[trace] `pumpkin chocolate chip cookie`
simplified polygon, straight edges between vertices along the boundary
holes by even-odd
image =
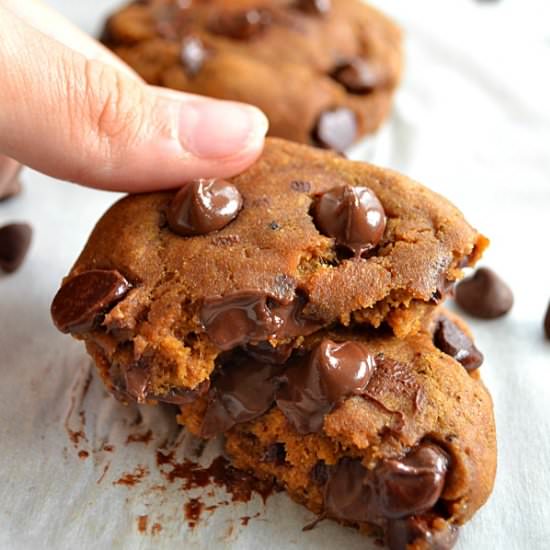
[[[183,2],[176,0],[134,1],[110,17],[103,32],[103,41],[149,83],[201,95],[250,103],[261,108],[270,119],[270,135],[342,151],[366,134],[374,132],[388,115],[401,71],[401,40],[399,28],[381,13],[358,0],[215,0],[205,2]]]
[[[309,338],[328,328],[389,327],[400,338],[418,330],[425,315],[446,296],[466,265],[474,265],[488,241],[468,224],[457,209],[440,196],[401,175],[363,163],[349,161],[331,152],[270,138],[259,161],[240,176],[227,180],[201,180],[187,183],[179,191],[129,196],[118,202],[102,217],[51,306],[56,327],[84,341],[110,389],[122,399],[183,403],[208,390],[210,376],[221,358],[237,349],[256,356],[277,355],[286,360]]]

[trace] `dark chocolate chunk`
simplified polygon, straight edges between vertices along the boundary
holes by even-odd
[[[56,327],[62,332],[66,333],[70,332],[75,333],[84,332],[92,329],[100,320],[107,310],[124,297],[131,287],[130,283],[116,270],[97,270],[84,271],[65,282],[54,298],[51,308],[51,314]]]
[[[211,340],[222,350],[229,350],[241,345],[251,343],[256,344],[274,337],[287,338],[305,335],[315,331],[319,327],[318,323],[304,318],[301,314],[305,302],[299,295],[292,301],[285,302],[277,300],[264,292],[252,290],[237,292],[224,297],[205,299],[200,314],[202,324]]]
[[[238,356],[235,360],[225,364],[216,376],[209,394],[208,406],[204,416],[201,428],[201,435],[208,438],[224,432],[233,427],[234,425],[252,420],[264,414],[274,403],[276,389],[279,383],[278,378],[280,367],[258,363],[252,359]]]
[[[459,362],[467,370],[471,371],[479,368],[482,364],[484,359],[483,355],[477,348],[470,337],[464,332],[453,322],[446,317],[441,317],[437,322],[434,334],[434,343],[436,347]]]
[[[211,21],[209,25],[209,30],[217,34],[223,35],[238,40],[249,40],[261,34],[272,22],[271,12],[265,9],[251,9],[244,11],[229,10],[217,14]]]
[[[358,57],[341,64],[332,72],[331,77],[347,89],[349,93],[360,95],[365,95],[386,84],[386,78],[379,68],[374,66],[366,60],[359,58]]]
[[[302,434],[317,432],[322,429],[324,418],[339,402],[350,395],[361,394],[366,388],[375,368],[375,359],[366,346],[358,342],[352,341],[337,343],[325,338],[310,354],[306,361],[299,359],[296,364],[287,369],[282,378],[282,384],[277,393],[276,399],[277,405],[295,429]]]
[[[276,347],[274,347],[268,342],[260,342],[253,345],[252,344],[243,346],[243,348],[248,355],[258,362],[274,365],[283,365],[290,357],[294,347],[292,343],[280,344]]]
[[[487,268],[479,268],[472,276],[462,281],[457,285],[456,292],[456,302],[462,309],[472,316],[484,319],[494,319],[502,316],[509,312],[513,305],[514,300],[512,291],[508,285],[493,271]]]
[[[200,38],[196,36],[188,36],[183,39],[181,47],[181,58],[184,69],[186,73],[189,77],[194,77],[199,73],[207,56],[204,46]]]
[[[386,459],[375,470],[376,475],[372,485],[378,501],[377,507],[382,515],[387,518],[401,518],[430,510],[438,500],[444,488],[449,459],[448,455],[439,447],[431,443],[423,443],[401,460],[393,459]]]
[[[332,149],[338,152],[343,152],[354,143],[357,137],[357,120],[355,114],[351,109],[341,107],[324,111],[319,117],[312,134],[312,138],[315,145],[323,148]]]
[[[331,0],[296,0],[296,7],[301,10],[307,13],[320,15],[324,15],[330,12],[331,6]]]
[[[550,340],[550,305],[549,303],[546,313],[544,321],[544,330],[546,337],[546,338]]]
[[[8,273],[15,272],[22,264],[26,256],[30,246],[32,235],[32,230],[31,226],[25,223],[16,223],[6,225],[0,228],[0,269]]]
[[[382,205],[374,193],[366,187],[360,186],[343,185],[326,192],[316,198],[312,211],[314,220],[318,228],[323,234],[335,238],[337,243],[350,249],[358,256],[365,252],[377,246],[383,236],[386,225],[386,216]]]
[[[241,194],[234,185],[224,180],[211,179],[209,180],[201,179],[186,184],[174,197],[167,211],[167,220],[171,230],[181,236],[192,236],[201,235],[221,229],[235,219],[242,207],[243,201]]]
[[[423,443],[402,459],[384,459],[374,470],[367,470],[358,459],[343,458],[336,466],[328,468],[328,479],[324,489],[324,506],[327,517],[353,522],[372,522],[377,523],[384,519],[399,519],[428,511],[435,505],[443,491],[448,464],[448,456],[440,447],[430,443]]]
[[[458,527],[449,523],[441,518],[435,518],[428,516],[414,516],[403,519],[392,520],[388,522],[386,533],[386,541],[390,550],[405,550],[410,545],[416,544],[421,548],[425,548],[431,550],[451,550],[454,546],[458,538],[459,532]]]

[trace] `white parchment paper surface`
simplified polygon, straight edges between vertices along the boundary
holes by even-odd
[[[493,242],[483,262],[497,270],[513,287],[517,301],[511,314],[501,321],[471,323],[486,360],[481,372],[494,397],[499,443],[498,477],[492,499],[463,531],[458,549],[542,550],[550,547],[550,344],[543,339],[542,320],[550,295],[550,7],[546,0],[502,0],[498,2],[415,0],[376,0],[376,4],[395,16],[407,32],[407,70],[391,121],[376,138],[356,147],[352,155],[400,170],[452,199]],[[61,279],[75,259],[96,220],[117,196],[61,183],[28,170],[24,173],[25,193],[15,200],[0,205],[0,223],[30,219],[36,231],[27,264],[16,275],[0,277],[0,549],[186,548],[271,549],[363,549],[377,547],[353,531],[327,522],[304,534],[300,529],[314,518],[281,493],[264,502],[258,497],[247,503],[223,505],[228,496],[223,491],[204,489],[182,492],[180,482],[167,483],[155,463],[155,447],[165,442],[180,457],[192,455],[198,444],[179,431],[165,409],[123,407],[107,396],[94,375],[81,345],[56,332],[49,319],[49,305]],[[111,0],[54,0],[50,2],[88,32],[97,32],[103,18],[118,2]],[[189,529],[183,515],[184,504],[199,494],[206,506],[218,504],[215,510],[206,511],[195,529]],[[153,426],[155,437],[148,443],[126,443],[129,434],[144,434]],[[132,488],[115,482],[130,473],[136,481]],[[139,532],[139,516],[147,516],[147,525]],[[207,448],[202,459],[208,462],[215,451]]]

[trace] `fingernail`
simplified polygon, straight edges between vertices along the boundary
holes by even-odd
[[[179,138],[184,148],[198,158],[209,159],[221,159],[241,155],[244,151],[253,150],[260,148],[267,130],[267,119],[260,110],[254,107],[237,103],[214,100],[188,101],[182,105],[180,115]]]

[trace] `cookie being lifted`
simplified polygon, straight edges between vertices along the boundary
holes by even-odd
[[[115,14],[106,22],[103,41],[149,83],[202,95],[250,103],[261,108],[270,119],[270,135],[343,151],[363,136],[376,130],[389,113],[393,95],[401,73],[401,39],[399,29],[381,13],[358,0],[221,0],[183,2],[177,0],[140,0],[132,3]]]
[[[399,338],[418,330],[427,310],[444,298],[467,265],[474,265],[488,241],[467,223],[460,212],[442,197],[398,174],[363,163],[352,162],[332,153],[276,139],[268,139],[263,156],[248,171],[230,180],[187,182],[179,191],[129,196],[116,203],[100,220],[81,255],[54,300],[51,313],[58,328],[84,341],[108,386],[119,398],[183,403],[208,390],[210,375],[223,356],[237,349],[258,356],[278,356],[281,362],[301,347],[305,338],[329,327],[378,327],[385,322]]]

